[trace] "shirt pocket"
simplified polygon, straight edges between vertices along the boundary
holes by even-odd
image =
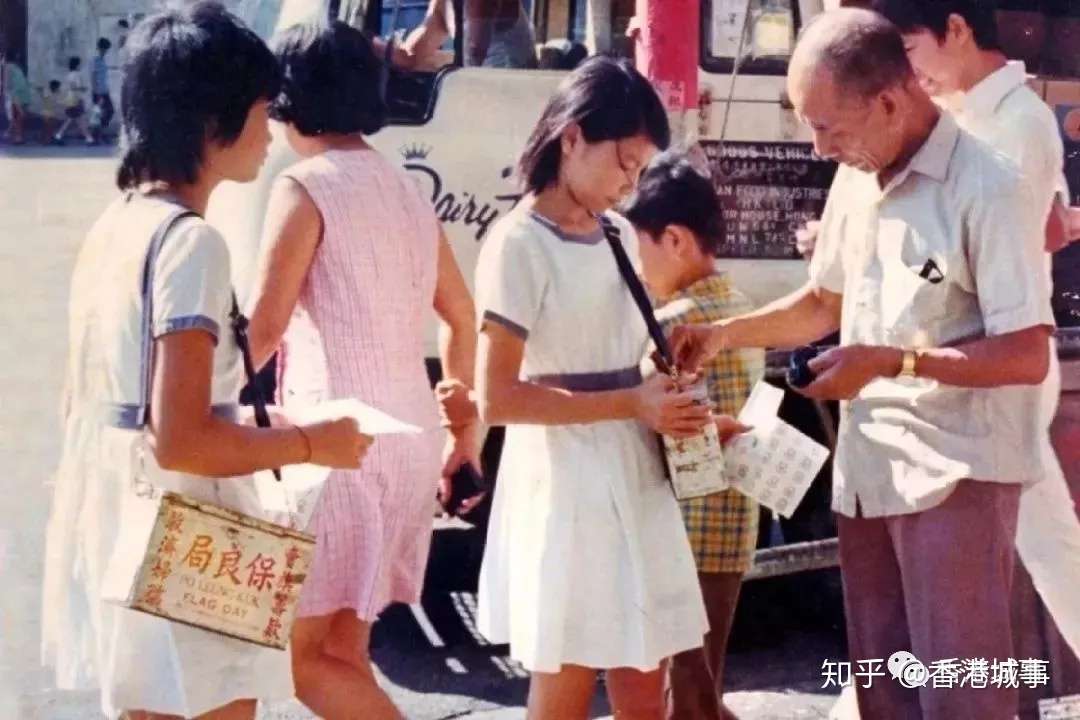
[[[883,325],[892,340],[903,347],[926,347],[936,342],[942,322],[946,318],[952,283],[950,272],[952,264],[949,253],[909,226],[882,224],[882,287],[881,304]]]

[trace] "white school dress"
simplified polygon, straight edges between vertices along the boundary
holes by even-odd
[[[83,246],[74,271],[70,304],[70,352],[62,453],[47,532],[43,618],[43,660],[54,668],[59,689],[100,689],[102,710],[110,719],[129,709],[192,717],[239,699],[281,700],[293,696],[289,653],[261,647],[102,602],[103,581],[114,553],[133,551],[116,542],[126,520],[130,519],[133,467],[140,462],[154,485],[258,516],[259,506],[251,478],[213,479],[162,471],[148,448],[142,428],[145,414],[142,333],[144,299],[141,286],[145,261],[153,232],[179,207],[163,200],[130,194],[112,203],[95,225]],[[231,289],[229,252],[221,235],[198,217],[179,219],[163,242],[153,278],[152,322],[154,336],[195,328],[215,335],[212,398],[215,413],[232,415],[243,379],[241,357],[230,330]]]
[[[557,672],[564,663],[596,668],[632,667],[643,671],[654,670],[665,657],[700,646],[708,626],[692,555],[677,502],[663,472],[656,435],[637,420],[561,426],[514,425],[507,428],[479,586],[479,629],[491,642],[510,643],[512,656],[533,672]],[[544,218],[520,206],[496,225],[481,252],[476,277],[477,306],[483,323],[498,323],[525,340],[522,376],[535,382],[582,391],[632,387],[640,383],[639,365],[648,333],[600,230],[588,236],[567,235]],[[612,215],[631,257],[637,257],[636,237],[625,219]]]

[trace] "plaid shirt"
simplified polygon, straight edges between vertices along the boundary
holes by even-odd
[[[757,503],[733,488],[710,496],[681,501],[684,520],[699,572],[708,573],[745,573],[750,569],[757,541],[759,511]],[[706,323],[743,314],[754,309],[748,299],[732,286],[724,274],[717,273],[697,281],[658,304],[657,318],[666,332],[677,325]],[[734,416],[741,410],[754,384],[764,376],[765,351],[756,349],[722,351],[714,361],[703,368],[710,398],[717,412]]]

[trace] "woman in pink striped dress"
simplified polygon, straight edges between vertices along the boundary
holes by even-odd
[[[365,36],[340,22],[327,26],[297,26],[278,41],[277,52],[287,81],[271,112],[284,126],[289,143],[304,159],[281,174],[272,191],[260,275],[252,317],[251,339],[260,360],[268,359],[284,333],[281,386],[284,403],[353,397],[424,429],[423,434],[383,436],[372,446],[362,471],[331,474],[311,522],[318,544],[291,641],[297,696],[321,718],[397,718],[401,716],[375,682],[367,653],[370,625],[389,603],[418,601],[430,543],[436,485],[467,461],[479,468],[479,428],[475,421],[454,421],[445,466],[440,457],[444,434],[424,365],[424,340],[427,314],[433,307],[450,330],[442,357],[445,376],[471,387],[476,337],[471,298],[432,208],[412,179],[368,145],[363,137],[384,125],[385,109],[378,91],[380,64]]]

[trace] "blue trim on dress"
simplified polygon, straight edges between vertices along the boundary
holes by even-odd
[[[206,315],[189,315],[166,319],[156,324],[154,331],[155,338],[172,333],[194,329],[205,330],[213,336],[215,345],[217,344],[220,334],[220,324]]]
[[[490,310],[483,311],[483,320],[486,322],[494,322],[502,326],[523,341],[528,339],[529,333],[527,329],[511,320]]]
[[[103,424],[115,428],[129,430],[141,429],[149,422],[149,406],[136,404],[106,403],[102,407],[101,418]],[[238,415],[238,405],[234,403],[223,403],[211,405],[211,411],[214,416],[227,421],[236,422]]]
[[[604,241],[605,237],[601,227],[596,230],[588,233],[570,233],[561,228],[557,223],[533,210],[529,210],[528,215],[562,241],[573,244],[586,245],[596,245]]]
[[[578,392],[594,392],[632,388],[641,384],[642,378],[641,369],[637,366],[618,370],[578,373],[549,374],[529,376],[526,380],[540,385]]]

